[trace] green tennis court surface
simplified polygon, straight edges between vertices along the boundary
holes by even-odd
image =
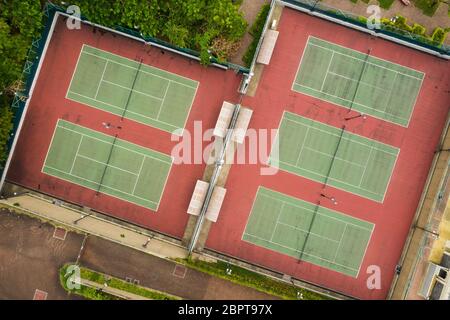
[[[121,116],[170,132],[184,128],[198,86],[198,82],[114,54],[84,45],[81,52],[67,95],[69,99]]]
[[[342,130],[331,126],[287,112],[284,112],[275,143],[279,145],[279,157],[272,153],[270,157],[270,165],[307,178],[350,192],[382,203],[385,195],[399,151],[398,149],[364,137],[344,131],[341,138]]]
[[[364,257],[374,226],[373,224],[321,207],[316,211],[316,205],[265,188],[259,187],[243,237],[244,240],[263,247],[312,263],[353,277],[357,277],[361,263]]]
[[[424,78],[424,74],[409,68],[370,56],[366,54],[333,44],[310,36],[304,52],[293,86],[293,90],[345,107],[354,109],[363,113],[404,126],[408,126],[411,115]]]
[[[49,150],[46,157],[42,171],[47,174],[82,186],[147,208],[156,211],[166,183],[172,164],[171,157],[107,135],[74,124],[63,120],[58,120]]]

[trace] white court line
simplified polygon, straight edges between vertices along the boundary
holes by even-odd
[[[120,192],[126,195],[130,195],[139,199],[152,202],[152,203],[156,204],[156,208],[150,209],[156,212],[158,211],[160,202],[162,198],[165,188],[167,184],[172,167],[174,159],[173,157],[170,157],[171,161],[170,163],[146,154],[140,153],[134,150],[129,149],[125,147],[119,146],[115,146],[135,153],[148,158],[156,160],[166,164],[170,164],[169,170],[166,176],[163,188],[158,191],[159,195],[158,202],[152,201],[138,196],[134,194],[130,194],[107,186],[103,186],[115,191]],[[68,122],[59,118],[57,124],[55,127],[54,135],[57,127],[67,130],[92,139],[97,140],[104,143],[111,144],[110,142],[104,141],[95,137],[87,135],[65,127],[60,125],[60,122]],[[76,183],[70,180],[66,179],[53,175],[55,177],[71,183]],[[122,199],[122,200],[134,203],[134,204],[146,207],[140,204],[134,202],[129,199]],[[144,148],[140,146],[131,142],[126,141],[126,142],[139,148]],[[165,154],[151,149],[152,152],[166,156]],[[44,162],[44,165],[41,170],[42,174],[43,173],[49,174],[43,171],[45,167],[46,167]],[[52,169],[68,174],[65,172],[55,168]],[[78,178],[88,181],[88,180],[78,176]],[[117,197],[116,195],[110,194],[112,196]],[[96,183],[94,180],[90,182]],[[71,175],[76,177],[75,175],[71,174]],[[94,190],[96,189],[88,188]],[[50,149],[49,147],[48,153]],[[48,166],[47,167],[52,168]]]
[[[361,177],[358,187],[361,187],[362,182],[366,172],[370,159],[371,156],[373,151],[373,148],[370,148],[369,155],[367,159],[366,164],[364,166],[364,170],[361,176]]]
[[[328,241],[336,242],[340,242],[337,240],[333,239],[317,234],[310,231],[309,232],[306,230],[299,228],[298,227],[287,224],[286,223],[278,222],[277,224],[283,225],[299,231],[304,233],[308,234],[324,239]]]
[[[157,67],[145,64],[145,66],[146,66],[152,69],[158,70],[165,73],[170,74],[176,77],[182,78],[189,81],[194,82],[198,85],[198,81],[196,81],[178,74],[162,69],[158,68]],[[84,46],[94,49],[93,50],[101,51],[107,54],[112,55],[118,58],[127,60],[131,62],[136,63],[136,61],[123,56],[118,55],[111,52],[87,45]],[[105,59],[106,59],[110,60],[114,62],[116,61],[110,59],[95,55],[95,54],[84,51],[84,53],[99,57]],[[155,74],[154,75],[162,78],[167,80],[171,80]],[[121,63],[115,62],[119,64]],[[129,65],[124,65],[127,66]]]
[[[376,56],[371,56],[372,59],[385,62],[399,67],[401,68],[410,70],[414,72],[422,75],[422,77],[416,77],[408,75],[396,70],[387,68],[376,64],[375,65],[386,69],[391,71],[396,72],[396,75],[401,74],[411,77],[420,81],[419,89],[416,95],[415,100],[412,106],[411,111],[409,114],[408,119],[405,119],[392,114],[387,114],[395,119],[399,119],[405,121],[407,121],[406,125],[398,123],[393,120],[386,119],[386,114],[385,112],[381,112],[383,116],[378,116],[372,113],[370,116],[381,120],[390,122],[407,128],[411,120],[420,92],[420,88],[422,87],[424,79],[425,79],[426,73],[417,70]],[[298,90],[293,88],[296,86],[304,87],[318,92],[316,89],[301,85],[297,81],[298,76],[302,65],[304,56],[306,51],[309,47],[309,45],[315,45],[316,47],[320,47],[333,52],[337,52],[337,51],[311,43],[311,39],[316,39],[320,41],[324,42],[332,46],[335,46],[358,53],[362,55],[363,53],[359,51],[334,43],[309,35],[298,66],[295,78],[291,87],[291,90],[310,96],[317,99],[318,97]],[[353,103],[367,109],[372,110],[379,112],[377,109],[357,103]],[[345,101],[349,101],[339,97],[325,93],[326,92],[320,92]],[[351,58],[358,59],[358,58],[350,56]],[[364,61],[362,58],[358,60]],[[344,105],[341,106],[345,107]]]
[[[350,133],[351,135],[358,136],[364,139],[370,140],[371,143],[375,142],[389,147],[397,150],[397,154],[391,153],[385,150],[383,150],[368,144],[366,144],[360,141],[354,140],[344,137],[341,139],[345,140],[359,144],[367,147],[371,147],[381,152],[383,152],[392,155],[398,155],[398,150],[400,149],[390,145],[389,145],[379,141],[364,137],[354,133]],[[314,127],[308,124],[303,123],[292,119],[284,118],[288,121],[290,121],[321,132],[338,137],[340,137],[340,135],[334,133],[320,128]],[[339,130],[338,128],[326,125],[326,124],[319,122],[319,124],[327,126],[333,129]],[[295,115],[295,116],[300,117],[299,116],[293,113],[290,114]],[[286,112],[289,113],[291,112]]]
[[[260,194],[260,196],[269,198],[276,201],[281,202],[294,207],[308,211],[315,214],[315,210],[310,209],[297,204],[293,204],[289,202],[285,201],[269,195],[264,194]],[[330,219],[335,220],[339,222],[344,224],[348,224],[366,231],[371,231],[371,230],[362,226],[354,224],[354,223],[338,219],[339,218],[329,216],[329,215],[324,214],[317,211],[316,214]],[[323,208],[337,214],[349,217],[353,219],[358,220],[364,222],[368,222],[366,221],[352,217],[343,213],[339,212],[320,206],[320,208]],[[299,201],[301,201],[306,202],[312,205],[318,205],[302,200]],[[300,200],[292,197],[291,197],[289,197],[297,201],[298,201]],[[273,192],[272,190],[262,187],[262,188],[270,191]],[[275,192],[277,193],[284,196],[287,196],[279,192]]]
[[[74,157],[73,160],[70,171],[68,172],[71,174],[73,170],[76,160],[77,157],[82,143],[83,137],[83,135],[81,135],[79,143]]]
[[[184,122],[182,128],[184,132],[186,125],[196,97],[199,86],[199,82],[168,71],[147,65],[150,68],[176,76],[190,81],[195,82],[196,86],[190,86],[186,84],[151,73],[141,69],[140,72],[163,79],[169,82],[169,85],[172,82],[178,85],[184,86],[193,89],[193,95],[191,99],[189,107],[185,116]],[[95,50],[102,51],[115,56],[119,58],[135,62],[135,61],[106,51],[83,44],[78,60],[79,60],[82,54],[87,54],[95,57],[101,59],[135,70],[137,70],[137,68],[129,66],[101,56],[85,51],[84,47],[89,47]],[[173,134],[173,131],[181,128],[170,123],[149,117],[139,113],[130,111],[128,110],[127,112],[156,122],[157,123],[159,122],[173,128],[172,130],[165,128],[160,128],[156,125],[147,123],[134,119],[133,120],[140,123],[151,126],[156,128]],[[77,100],[68,98],[69,93],[70,93],[98,102],[105,104],[109,106],[123,111],[125,109],[84,95],[71,90],[71,85],[66,94],[66,99],[81,103]],[[74,72],[72,75],[72,81],[78,69],[78,61]],[[94,105],[89,105],[92,107],[104,111],[111,112]],[[164,100],[161,105],[161,107],[164,103]]]
[[[305,143],[310,129],[311,128],[307,127],[307,130],[305,134],[304,140],[303,140],[301,148],[296,161],[296,165],[297,167],[298,163],[300,160],[301,155],[304,148]]]
[[[375,224],[373,224],[373,227],[367,242],[362,258],[362,261],[364,261],[364,259],[366,256],[367,251],[370,243],[371,243],[372,238],[375,228]],[[358,277],[360,272],[361,266],[362,268],[362,263],[361,263],[358,269],[358,273],[356,277]]]
[[[325,153],[325,152],[318,151],[315,149],[308,147],[304,146],[306,147],[303,148],[311,151],[328,157],[333,158],[333,156],[333,155]],[[334,157],[337,161],[338,160],[360,167],[362,167],[363,169],[364,166],[351,161],[340,158],[341,157]]]
[[[328,67],[326,71],[325,76],[323,80],[323,82],[321,86],[321,90],[322,92],[326,81],[326,79],[327,77],[332,63],[334,56],[334,52],[332,52],[332,54]]]
[[[270,240],[271,242],[273,238],[280,218],[283,210],[285,206],[285,203],[281,203],[281,207],[278,213],[277,219],[273,230],[271,236]]]
[[[295,84],[298,86],[303,87],[310,90],[323,94],[342,100],[348,102],[355,104],[353,105],[358,105],[365,108],[378,112],[384,115],[387,115],[394,118],[401,120],[408,121],[408,119],[381,111],[378,109],[359,103],[341,97],[317,90],[317,89],[304,85],[299,84]],[[397,123],[387,120],[383,118],[380,118],[380,119],[397,124]],[[368,114],[371,116],[377,117],[374,115]],[[348,109],[350,107],[343,106]],[[312,96],[316,98],[318,97],[314,96]],[[303,95],[303,92],[299,92],[302,93]]]
[[[341,183],[350,187],[356,188],[367,192],[373,195],[377,196],[381,196],[383,194],[379,194],[367,189],[353,185],[335,178],[329,177],[328,178],[328,179],[336,182]],[[297,167],[291,164],[279,160],[279,163],[287,165],[295,168],[298,169],[309,172],[322,178],[326,178],[327,177],[317,172],[306,169],[301,167]],[[300,176],[304,176],[300,174],[295,172],[289,171],[287,169],[281,168],[279,167],[278,169],[294,174]],[[367,196],[365,195],[357,194],[350,191],[344,189],[344,191],[349,192],[358,196],[362,196],[367,198]],[[310,177],[305,177],[316,181],[318,180]],[[342,187],[332,186],[334,187],[342,190]]]
[[[120,85],[107,80],[102,80],[102,82],[103,82],[128,90],[132,92],[138,93],[146,96],[152,98],[159,100],[163,100],[163,98],[160,98],[143,92]],[[93,100],[97,100],[96,98]]]
[[[310,212],[314,212],[314,211],[302,206],[294,204],[272,196],[260,193],[261,190],[265,190],[279,195],[281,196],[288,197],[298,202],[303,202],[308,203],[311,205],[315,205],[315,204],[302,200],[286,195],[277,191],[272,190],[264,187],[260,185],[257,190],[255,197],[254,197],[251,209],[247,219],[244,231],[241,237],[241,241],[243,241],[253,244],[251,245],[261,246],[266,248],[272,251],[279,252],[277,250],[260,245],[244,239],[246,235],[260,239],[264,241],[269,242],[269,241],[258,236],[254,236],[247,232],[247,228],[249,227],[250,218],[252,217],[254,207],[258,196],[262,197],[266,197],[282,203],[286,203],[287,204]],[[323,216],[328,219],[335,220],[340,223],[344,223],[346,227],[349,225],[363,230],[370,233],[370,235],[366,245],[365,250],[360,262],[358,270],[354,269],[357,273],[356,278],[359,274],[359,272],[363,262],[366,255],[367,250],[372,237],[375,225],[371,223],[371,228],[369,229],[328,215],[322,214],[318,210],[317,215]],[[322,207],[319,207],[325,209],[329,211],[342,216],[346,216],[356,220],[368,223],[368,222],[358,218],[356,218],[334,210]],[[328,261],[329,262],[346,268],[353,269],[337,263]],[[272,243],[276,245],[283,246],[276,243]],[[296,251],[296,249],[286,248]],[[316,257],[323,260],[326,260],[322,258]],[[303,253],[307,255],[311,254]],[[320,266],[326,268],[326,266]]]
[[[172,124],[159,120],[152,118],[136,112],[127,109],[127,113],[135,114],[137,116],[157,122],[159,122],[171,127],[175,128],[173,129],[178,129],[178,127],[177,127]],[[76,95],[85,98],[107,105],[111,107],[119,110],[122,111],[125,109],[100,100],[96,100],[87,96],[71,91],[69,92]],[[91,105],[93,108],[107,112],[111,113],[113,112],[108,111],[103,108],[97,106],[93,106]],[[132,119],[132,120],[143,124],[148,125],[150,124],[134,119]],[[78,101],[73,99],[67,98],[74,101],[78,103],[81,103]],[[158,129],[173,133],[170,131],[159,128]]]
[[[333,261],[334,263],[336,259],[341,245],[342,241],[344,237],[344,235],[347,229],[348,224],[346,224],[344,230],[341,235],[341,237],[339,241],[338,247],[337,247]],[[362,261],[363,260],[361,260],[360,265]],[[364,256],[363,257],[364,259]]]
[[[174,158],[170,156],[171,162],[167,162],[161,159],[159,159],[147,154],[137,152],[137,151],[121,146],[116,145],[117,148],[121,148],[133,152],[146,158],[153,159],[161,162],[170,165],[165,179],[163,188],[159,192],[159,198],[157,202],[140,197],[134,194],[132,194],[110,187],[106,185],[102,185],[102,187],[110,189],[142,200],[151,202],[156,204],[156,208],[150,210],[158,211],[161,200],[168,181],[174,159]],[[64,122],[64,120],[58,119],[58,127],[66,130],[71,131],[76,133],[101,142],[106,143],[111,145],[113,143],[106,141],[102,140],[92,136],[82,133],[76,131],[59,125],[60,121]],[[73,174],[69,175],[100,185],[98,183]],[[47,167],[65,174],[68,174],[68,173],[58,169],[47,166]],[[126,142],[139,148],[143,148],[143,147],[128,141]],[[166,154],[151,149],[152,152],[167,156]],[[54,175],[57,178],[73,183],[78,184],[74,182]],[[121,199],[141,206],[143,206],[128,199]],[[46,166],[44,162],[44,166],[41,171],[43,173],[47,173],[43,171]],[[117,196],[110,194],[112,196],[117,198]],[[92,190],[96,189],[88,188]]]
[[[390,64],[395,65],[401,68],[410,70],[423,75],[425,77],[425,73],[407,66],[384,59],[377,56],[371,56],[373,59],[386,62]],[[337,43],[330,42],[314,36],[310,35],[308,38],[308,42],[309,44],[310,38],[313,38],[323,42],[325,42],[333,46],[335,46],[358,53],[362,55],[366,55],[363,52],[337,44]]]
[[[90,161],[104,165],[108,168],[108,167],[111,168],[136,176],[138,176],[139,175],[135,173],[118,167],[110,164],[105,163],[83,155],[78,154],[77,157],[89,160]]]
[[[131,152],[135,153],[139,155],[148,157],[167,164],[171,164],[173,162],[173,158],[172,157],[172,162],[167,162],[161,159],[154,157],[153,156],[138,152],[138,151],[127,148],[116,144],[115,147],[118,148],[124,149]],[[61,126],[58,127],[72,132],[77,133],[88,138],[96,140],[102,142],[106,144],[110,145],[114,144],[111,142],[105,141],[95,137],[89,135],[84,133],[81,133],[72,129]],[[158,151],[150,150],[153,152],[158,153],[162,155],[166,155],[164,153],[156,152]],[[127,141],[125,142],[132,144],[131,142]],[[143,148],[143,147],[136,145],[138,147]]]
[[[342,137],[342,139],[352,142],[357,143],[364,146],[387,154],[396,157],[391,172],[388,183],[383,194],[379,194],[375,192],[362,187],[347,183],[338,179],[332,178],[328,178],[331,180],[336,182],[341,183],[350,187],[359,189],[368,193],[370,195],[364,195],[346,190],[342,187],[334,186],[335,187],[355,195],[364,197],[379,202],[381,201],[371,198],[374,196],[378,197],[382,196],[381,204],[383,203],[385,196],[389,186],[390,181],[392,177],[394,168],[398,158],[399,153],[399,149],[390,145],[374,140],[352,133],[352,135],[360,137],[364,139],[370,140],[371,144],[367,144],[354,140],[348,138]],[[317,172],[306,169],[293,164],[278,160],[279,165],[271,164],[270,165],[279,169],[296,175],[305,176],[297,172],[293,172],[289,169],[281,168],[280,164],[288,165],[288,166],[308,172],[321,178],[326,178],[325,176]],[[285,115],[287,113],[294,115],[292,116],[301,117],[291,112],[285,111],[284,110],[280,124],[281,127],[283,120],[291,121],[305,127],[315,129],[324,133],[338,137],[340,136],[333,133],[295,120],[286,118]],[[375,142],[387,146],[397,152],[396,154],[383,150],[379,149],[372,144]],[[321,182],[321,180],[316,178],[309,177],[310,179]]]
[[[359,85],[364,85],[375,89],[379,89],[383,91],[390,91],[393,89],[391,88],[389,89],[378,86],[373,85],[366,82],[355,80],[357,79],[350,78],[346,76],[341,75],[333,72],[329,72],[329,74],[332,74],[339,77],[344,78],[351,81],[355,82],[359,82],[361,84]],[[321,91],[323,92],[322,88]],[[377,110],[379,109],[374,109]]]
[[[58,126],[59,118],[56,125],[55,125],[53,133],[51,138],[50,143],[48,147],[46,155],[44,161],[43,166],[47,162],[48,156],[50,152],[50,150],[52,146],[54,138],[55,137]],[[42,168],[41,171],[42,173]]]
[[[80,61],[83,51],[85,44],[83,44],[81,49],[78,55],[78,56],[74,71],[73,71],[70,82],[68,88],[67,92],[66,93],[65,98],[68,99],[68,94],[72,85],[72,83],[76,73],[76,70],[78,70],[79,61]]]
[[[354,108],[354,110],[359,111],[373,118],[388,122],[402,127],[404,128],[408,128],[410,120],[412,116],[412,112],[411,114],[407,124],[406,125],[398,122],[395,122],[398,117],[394,115],[390,114],[388,115],[394,119],[395,120],[388,119],[386,118],[384,113],[382,113],[382,115],[373,114],[369,114],[370,110],[376,110],[371,108],[364,105],[353,102],[353,104],[361,107],[365,109],[369,109],[369,111],[365,110],[361,110]],[[319,99],[327,102],[332,103],[343,108],[349,109],[349,107],[345,105],[338,102],[336,102],[330,101],[324,98],[318,98],[318,96],[308,92],[302,91],[301,92],[302,88],[298,89],[291,89],[297,93],[299,93],[315,99]],[[315,90],[305,86],[302,86],[303,87],[312,90],[317,91]],[[344,99],[334,96],[332,96],[343,101]],[[293,86],[301,86],[295,83],[294,82]],[[329,95],[323,92],[322,92],[322,94]]]
[[[144,155],[139,169],[135,183],[133,188],[132,193],[134,195],[136,187],[140,178],[140,176],[145,160],[146,157]]]
[[[156,118],[157,119],[159,120],[160,114],[162,110],[167,94],[171,83],[169,82],[167,86],[166,90],[164,94],[163,100],[159,108]]]
[[[194,93],[190,104],[185,117],[184,122],[182,127],[178,127],[172,124],[163,121],[150,118],[151,119],[170,126],[176,128],[171,131],[167,129],[148,124],[138,120],[133,119],[133,120],[146,125],[149,125],[156,128],[173,134],[173,131],[177,129],[182,129],[181,133],[176,135],[183,136],[184,131],[191,111],[200,85],[200,82],[183,76],[169,71],[165,70],[149,65],[145,64],[146,67],[160,71],[174,76],[180,78],[190,81],[195,83],[195,86],[190,86],[180,82],[159,76],[159,75],[142,70],[141,71],[147,74],[184,86],[194,89]],[[86,45],[83,45],[82,52],[96,57],[105,59],[113,62],[120,65],[136,70],[138,69],[127,65],[116,62],[113,60],[106,58],[84,51],[84,46],[89,47],[94,50],[101,51],[119,58],[120,59],[124,59],[136,63],[136,61],[107,51]],[[74,101],[79,103],[78,101],[74,100]],[[101,108],[95,107],[93,107],[99,109]],[[67,93],[66,96],[67,99]]]
[[[292,250],[295,252],[301,253],[308,256],[322,260],[329,263],[333,265],[340,266],[344,268],[349,270],[358,272],[360,270],[351,267],[340,264],[324,258],[305,252],[302,253],[300,250],[289,247],[278,243],[272,242],[266,239],[247,233],[244,233],[247,235],[270,243],[277,246],[283,247],[287,249]],[[330,267],[318,265],[317,263],[309,262],[311,263],[319,266],[325,268],[329,268]],[[280,252],[272,248],[265,248],[278,252]],[[257,245],[257,244],[247,241],[248,242],[252,243],[253,245]],[[345,273],[340,271],[339,271],[341,273]]]
[[[141,69],[138,71],[141,72],[145,74],[160,78],[167,81],[176,83],[182,86],[184,86],[190,88],[194,90],[196,88],[195,87],[170,79],[164,77]],[[92,53],[84,51],[83,54],[87,54],[95,57],[101,59],[108,61],[112,63],[126,67],[134,70],[138,70],[138,68],[133,67],[101,56],[96,55]],[[117,56],[124,59],[129,59],[121,56]],[[179,77],[183,77],[182,76],[175,74],[173,74]],[[162,72],[167,72],[166,70],[158,69],[164,71]],[[191,81],[195,81],[196,80],[188,79]],[[129,60],[135,62],[135,63],[137,62],[133,60]],[[143,65],[147,66],[146,64]]]
[[[398,73],[397,73],[394,78],[393,84],[391,88],[390,89],[389,95],[387,100],[386,101],[385,107],[383,111],[381,112],[384,112],[386,115],[386,110],[388,106],[388,104],[392,96],[393,92],[393,87],[397,79],[398,75]],[[411,113],[412,115],[412,110]]]
[[[108,65],[108,61],[106,61],[101,77],[100,81],[99,81],[95,96],[94,95],[94,100],[96,100],[101,86],[102,82],[104,78],[105,73]]]
[[[70,174],[62,170],[55,168],[51,166],[45,165],[44,168],[48,168],[62,173],[68,175],[72,176],[85,181],[90,182],[98,186],[116,191],[131,197],[138,198],[138,199],[158,205],[158,203],[154,201],[140,197],[118,189],[105,185],[101,185],[101,184],[95,181],[79,176],[75,174]],[[43,172],[49,175],[55,176],[56,178],[64,180],[69,182],[73,184],[76,184],[89,189],[96,191],[96,189],[83,185],[77,183],[71,180],[65,179],[59,176],[50,174],[46,172]],[[125,201],[132,202],[129,199]],[[111,196],[116,197],[118,196],[111,195]]]
[[[376,67],[384,69],[401,74],[407,77],[413,78],[417,80],[421,80],[422,79],[411,75],[409,75],[404,73],[384,66],[379,65],[369,61],[367,61],[366,64],[372,65]],[[358,60],[364,62],[365,60],[346,54],[336,51],[332,49],[321,46],[316,44],[310,43],[307,44],[309,45],[321,48],[325,50],[331,51],[336,53],[337,54],[351,58],[355,60]],[[369,56],[376,59],[378,59],[378,58],[374,56]],[[412,69],[416,72],[420,72],[419,71]],[[347,48],[345,49],[349,50],[353,49]],[[400,66],[406,68],[405,66],[399,65]],[[389,63],[394,64],[396,63],[389,62]],[[358,52],[362,54],[364,53]]]

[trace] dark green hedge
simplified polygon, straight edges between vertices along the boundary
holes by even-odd
[[[15,89],[20,78],[23,66],[27,57],[27,53],[34,38],[39,35],[42,27],[42,13],[40,1],[34,0],[9,0],[7,1],[0,1],[0,167],[3,167],[7,152],[6,147],[12,127],[12,114],[10,106],[14,97]]]
[[[246,67],[250,67],[252,61],[256,51],[258,44],[260,38],[267,18],[267,16],[270,10],[270,5],[266,3],[261,9],[256,19],[249,32],[253,38],[253,40],[247,50],[242,59]]]
[[[80,6],[81,14],[91,21],[106,26],[113,27],[120,26],[140,31],[145,36],[150,36],[158,38],[180,47],[192,49],[200,52],[203,64],[208,64],[210,54],[222,60],[227,59],[229,52],[225,49],[234,43],[238,43],[245,33],[248,24],[239,10],[239,3],[231,0],[143,0],[74,0],[70,3]],[[219,42],[221,46],[216,45]]]

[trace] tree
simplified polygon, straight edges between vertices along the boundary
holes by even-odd
[[[39,1],[33,0],[11,0],[0,2],[0,55],[2,58],[0,60],[0,166],[2,166],[6,158],[7,152],[7,145],[12,127],[12,121],[13,115],[10,106],[15,94],[22,86],[18,85],[20,82],[22,68],[32,41],[39,33],[42,27],[42,9]]]
[[[140,31],[144,36],[150,36],[160,38],[174,45],[199,51],[203,63],[208,64],[211,56],[224,60],[228,58],[235,50],[246,31],[247,23],[239,11],[239,6],[234,4],[232,0],[99,0],[95,1],[85,0],[75,0],[71,1],[80,7],[82,15],[96,23],[110,27],[122,26]]]

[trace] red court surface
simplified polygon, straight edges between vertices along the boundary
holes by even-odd
[[[218,221],[212,227],[206,244],[208,248],[357,298],[372,299],[386,298],[412,219],[416,210],[447,115],[450,102],[450,75],[447,61],[316,18],[285,8],[278,24],[280,33],[270,65],[265,68],[255,97],[244,97],[242,105],[254,109],[250,129],[277,129],[284,110],[338,127],[343,125],[347,109],[292,91],[292,85],[308,36],[312,35],[363,52],[372,47],[372,55],[424,72],[425,79],[408,128],[403,127],[370,117],[365,120],[359,118],[347,123],[347,130],[401,149],[384,202],[380,203],[329,187],[324,191],[340,200],[336,206],[322,198],[322,206],[374,223],[375,228],[358,276],[354,278],[262,248],[241,240],[258,187],[262,186],[314,203],[319,202],[322,184],[282,171],[272,176],[260,176],[261,165],[233,165],[226,185],[227,192]],[[186,211],[197,179],[202,179],[205,165],[173,165],[157,212],[105,195],[41,173],[43,164],[57,120],[61,118],[92,129],[168,154],[177,142],[173,142],[169,133],[126,119],[121,122],[119,117],[65,98],[81,47],[86,44],[132,59],[143,57],[145,63],[199,81],[199,88],[186,127],[192,134],[195,121],[202,121],[203,129],[213,128],[224,100],[235,103],[239,100],[238,89],[242,77],[233,72],[203,67],[196,62],[154,47],[144,47],[141,43],[112,33],[96,31],[83,24],[81,30],[68,30],[61,18],[56,26],[32,97],[7,176],[8,181],[81,205],[178,238],[182,237],[188,218]],[[381,289],[368,290],[366,269],[373,264],[381,269]],[[112,123],[113,129],[105,129],[103,122]],[[123,129],[114,129],[119,124]]]
[[[365,53],[371,47],[372,55],[427,73],[408,129],[369,116],[365,121],[361,118],[346,122],[348,131],[397,147],[401,149],[387,192],[384,203],[378,203],[328,186],[324,192],[338,199],[337,206],[321,196],[322,184],[282,171],[272,176],[260,176],[260,165],[234,165],[231,169],[227,183],[227,193],[218,221],[212,227],[205,247],[220,252],[357,298],[368,299],[382,299],[386,298],[414,215],[445,123],[450,104],[450,81],[449,62],[408,48],[289,9],[285,8],[279,23],[279,37],[269,66],[265,68],[255,97],[245,97],[242,104],[255,110],[249,128],[260,129],[277,129],[284,110],[338,127],[344,124],[344,118],[349,116],[347,109],[292,91],[292,85],[308,36],[312,35]],[[358,276],[354,278],[305,262],[300,262],[296,259],[252,244],[241,240],[257,190],[259,185],[314,203],[321,201],[322,206],[374,223],[375,228]],[[369,290],[366,284],[368,276],[367,268],[372,265],[379,266],[381,273],[381,288]],[[353,112],[349,115],[358,115]]]
[[[47,294],[48,296],[47,292],[37,289],[36,288],[33,298],[33,300],[47,300]]]
[[[225,71],[213,67],[205,68],[195,61],[183,57],[154,47],[145,46],[137,41],[107,32],[93,31],[92,27],[82,24],[81,30],[70,30],[65,27],[65,22],[59,17],[57,22],[25,119],[7,177],[8,181],[58,197],[67,201],[92,208],[96,210],[169,235],[181,238],[188,218],[186,211],[196,180],[202,177],[206,165],[173,165],[157,213],[152,211],[103,194],[96,196],[96,192],[41,173],[43,164],[58,117],[109,135],[118,134],[118,138],[126,140],[170,155],[172,149],[178,142],[172,141],[169,133],[125,119],[121,122],[120,117],[65,99],[69,85],[82,45],[87,44],[132,59],[138,55],[142,57],[144,63],[199,81],[199,87],[185,128],[193,133],[194,121],[202,121],[203,128],[210,128],[214,126],[224,100],[234,102],[238,100],[238,88],[242,77],[231,71]],[[120,125],[122,129],[106,129],[101,123],[108,122],[115,126]]]

